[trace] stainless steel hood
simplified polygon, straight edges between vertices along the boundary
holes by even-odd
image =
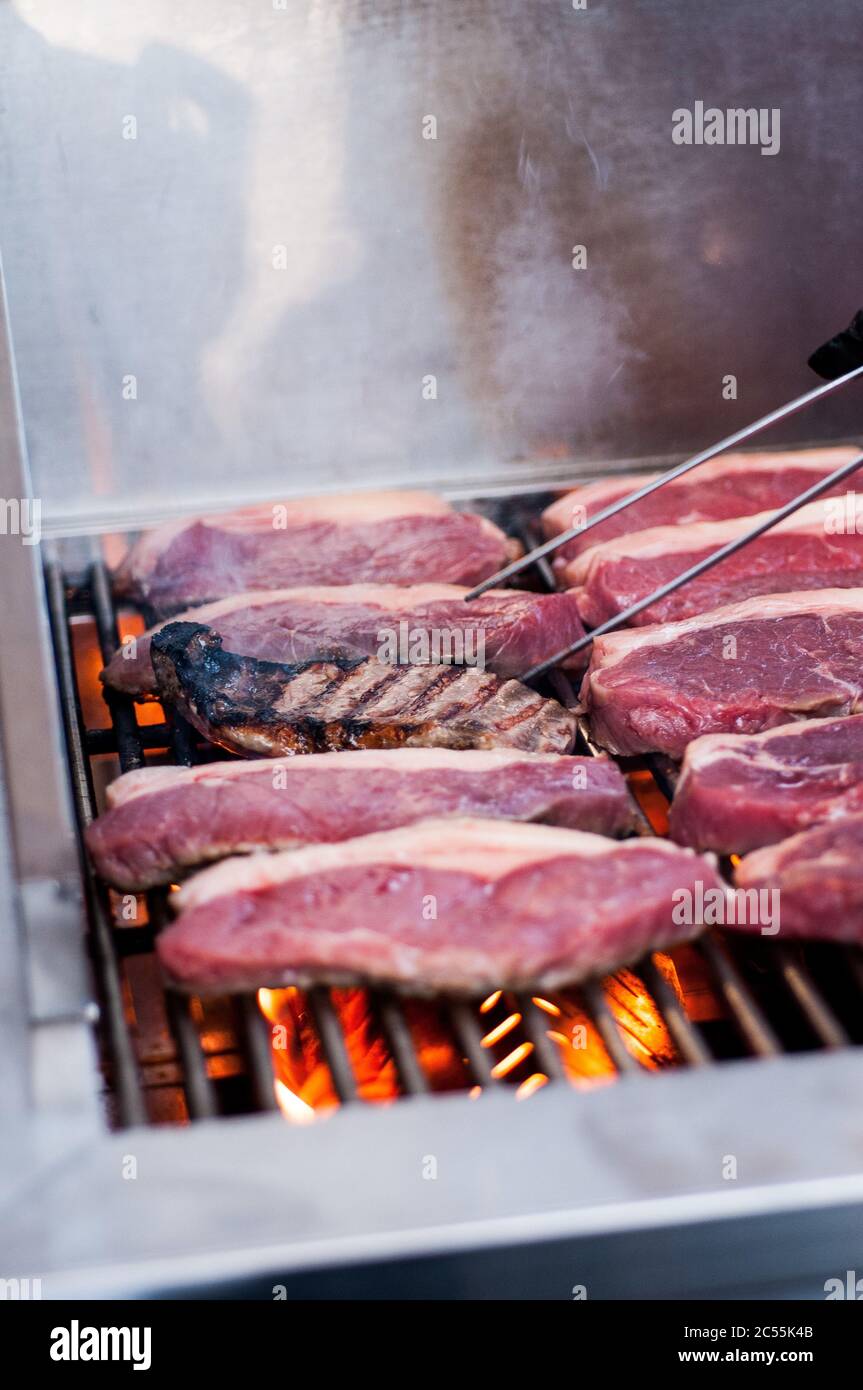
[[[476,0],[307,0],[249,5],[246,0],[159,0],[119,9],[111,0],[0,0],[0,225],[34,477],[51,527],[124,514],[128,524],[162,506],[344,486],[427,481],[473,489],[693,451],[805,388],[807,355],[857,308],[863,126],[859,119],[857,58],[863,27],[858,0],[736,0],[700,7],[676,0]],[[781,111],[781,148],[768,158],[755,146],[680,146],[672,142],[672,113],[695,103]],[[815,439],[853,436],[860,416],[852,399],[827,405],[805,425]],[[737,377],[737,399],[723,399],[725,376]],[[585,246],[586,268],[573,269],[573,246]]]

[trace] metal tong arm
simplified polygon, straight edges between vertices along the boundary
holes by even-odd
[[[529,669],[520,678],[524,683],[537,678],[566,658],[588,647],[596,638],[627,624],[635,616],[719,563],[768,531],[809,502],[814,500],[863,467],[863,452],[787,503],[744,534],[729,542],[656,590],[599,626],[579,640]]]
[[[580,537],[590,530],[672,481],[726,450],[751,438],[770,426],[799,412],[815,401],[841,388],[854,379],[863,376],[863,364],[833,380],[825,382],[764,416],[690,458],[600,511],[581,525],[573,527],[552,538],[508,565],[478,585],[465,596],[465,601],[471,601],[490,589],[499,585],[572,540]]]

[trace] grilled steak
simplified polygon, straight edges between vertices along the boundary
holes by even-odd
[[[574,741],[575,717],[555,701],[543,698],[524,685],[471,668],[447,666],[391,666],[370,657],[364,659],[333,653],[331,657],[290,665],[263,661],[224,652],[220,638],[204,625],[174,621],[152,638],[151,653],[160,698],[176,706],[207,738],[233,751],[274,756],[354,748],[424,747],[475,748],[508,747],[537,752],[569,752]]]
[[[581,691],[582,704],[590,713],[592,734],[600,745],[622,755],[658,750],[678,759],[695,736],[710,733],[753,733],[785,723],[790,719],[824,718],[863,711],[863,588],[775,595],[726,606],[686,621],[598,637]]]
[[[760,849],[746,856],[735,869],[734,880],[739,890],[777,890],[780,912],[780,936],[818,939],[863,944],[863,814],[855,814],[805,830],[776,845]]]
[[[246,591],[357,582],[407,584],[435,581],[471,585],[490,575],[522,550],[484,517],[454,512],[444,501],[421,491],[302,499],[286,503],[251,507],[239,511],[171,523],[141,536],[114,575],[117,593],[143,600],[162,614]]]
[[[820,822],[836,821],[852,813],[863,811],[863,714],[844,718],[787,724],[758,735],[708,735],[688,744],[670,815],[670,834],[679,843],[724,854],[743,853],[769,845]]]
[[[562,570],[569,559],[589,548],[622,535],[653,527],[724,520],[776,509],[855,456],[859,451],[852,447],[836,447],[773,453],[730,453],[711,460],[661,488],[570,543],[555,554],[554,566]],[[580,487],[557,500],[542,515],[542,526],[548,539],[584,521],[659,475],[655,474],[635,474],[605,479]]]
[[[821,498],[726,559],[634,617],[633,626],[681,620],[740,599],[779,592],[856,587],[863,584],[863,534],[851,529],[836,535],[829,530],[830,507],[837,503]],[[563,581],[574,589],[584,621],[594,627],[627,608],[765,519],[767,514],[722,522],[660,527],[625,536],[593,548],[571,561],[563,572]]]
[[[675,893],[719,885],[709,861],[658,839],[618,842],[579,831],[468,819],[431,821],[338,844],[225,861],[193,877],[179,892],[180,919],[158,937],[158,957],[171,980],[190,988],[220,990],[308,982],[386,981],[415,993],[439,990],[471,994],[500,987],[556,987],[606,972],[701,929],[673,924]]]
[[[190,868],[232,854],[293,848],[312,843],[329,843],[405,825],[430,817],[465,816],[533,821],[615,835],[633,828],[633,806],[624,778],[611,760],[522,753],[510,750],[462,752],[440,749],[324,753],[312,759],[224,762],[191,768],[153,767],[127,773],[108,788],[109,809],[87,828],[87,847],[101,877],[118,888],[140,890],[172,881]]]
[[[292,664],[311,659],[334,648],[356,656],[376,655],[387,661],[467,662],[504,675],[517,675],[549,653],[576,641],[583,633],[573,594],[536,594],[513,590],[491,590],[468,606],[463,600],[467,588],[449,585],[397,586],[352,585],[348,586],[258,592],[236,596],[178,615],[178,620],[206,624],[222,637],[225,647],[236,654]],[[108,685],[131,694],[154,694],[156,686],[150,655],[151,631],[117,652],[102,675]]]

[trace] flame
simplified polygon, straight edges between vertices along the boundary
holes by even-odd
[[[70,628],[79,696],[84,723],[88,729],[108,729],[111,723],[110,713],[105,702],[100,674],[104,664],[102,659],[95,620],[82,616],[76,616],[71,620]],[[137,721],[140,726],[162,723],[165,718],[163,707],[154,700],[134,703]],[[145,630],[144,618],[134,613],[121,613],[118,617],[118,628],[121,638],[141,635]]]
[[[287,1119],[296,1124],[308,1124],[314,1122],[316,1113],[314,1108],[305,1101],[280,1080],[277,1077],[274,1081],[274,1093],[280,1109]]]
[[[648,820],[654,832],[658,835],[665,836],[668,832],[668,802],[650,772],[646,770],[631,771],[626,778],[638,803]]]

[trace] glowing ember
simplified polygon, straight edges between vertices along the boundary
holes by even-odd
[[[492,1047],[520,1024],[522,1017],[521,1013],[513,1013],[482,1038],[482,1045],[487,1048]]]
[[[531,999],[533,1004],[545,1012],[555,1017],[561,1016],[561,1010],[557,1005],[550,1001],[535,996]]]
[[[549,1078],[544,1073],[533,1073],[516,1089],[516,1099],[523,1100],[528,1098],[548,1083]]]
[[[516,1069],[533,1051],[533,1044],[529,1042],[524,1042],[516,1048],[492,1068],[492,1076],[496,1079],[503,1078]]]

